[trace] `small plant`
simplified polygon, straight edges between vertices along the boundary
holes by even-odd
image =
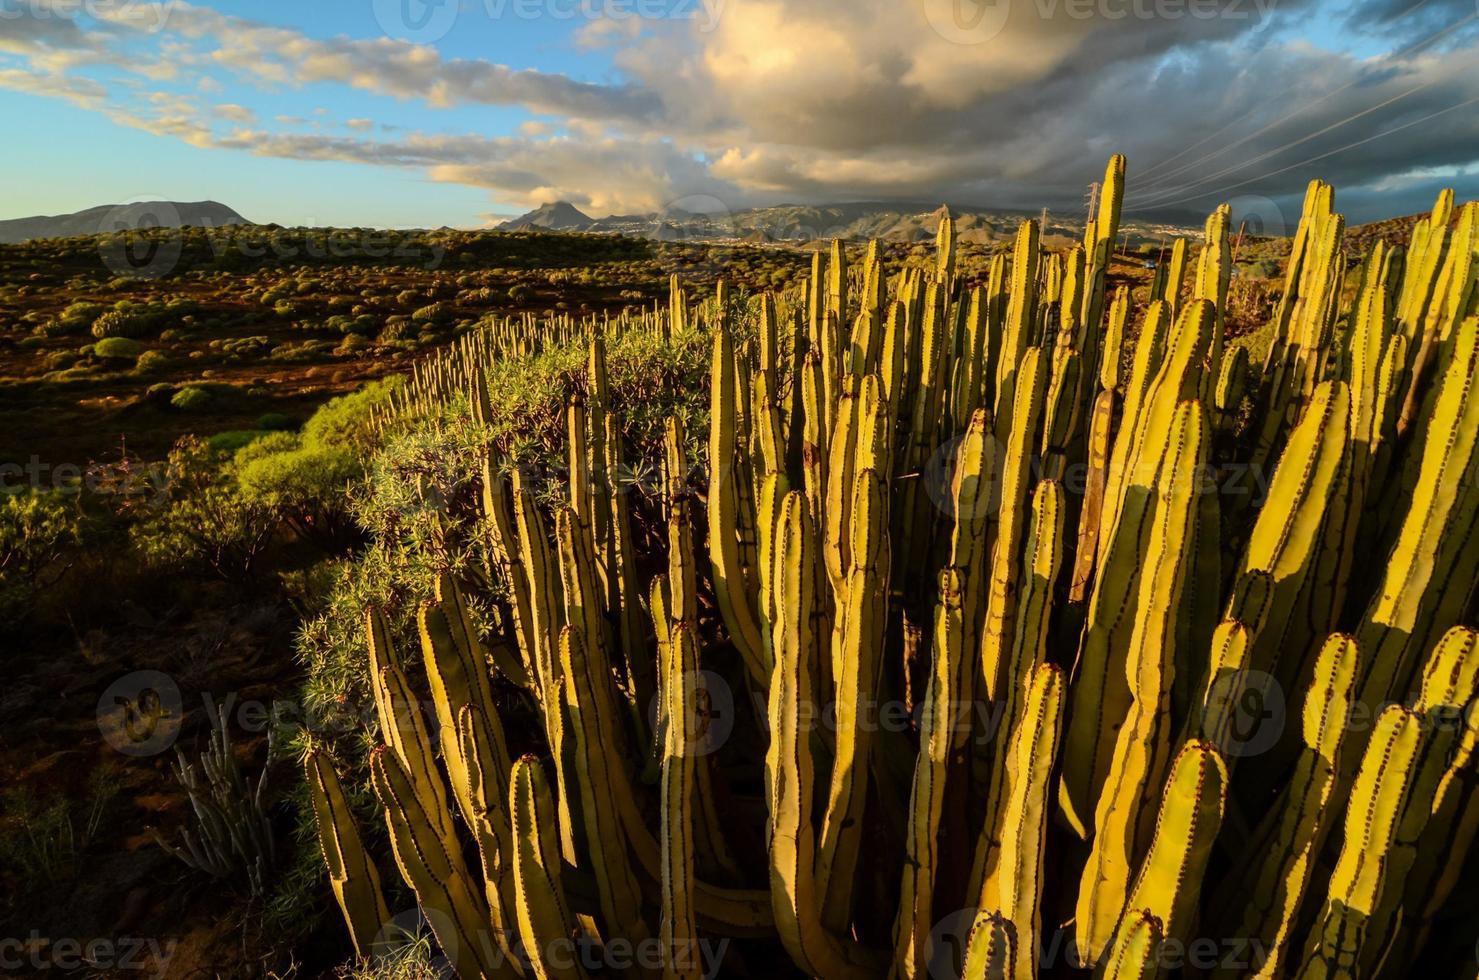
[[[187,386],[174,393],[170,400],[170,404],[176,409],[186,412],[198,412],[208,410],[214,398],[206,389],[196,386]]]
[[[156,841],[179,860],[216,878],[243,877],[252,896],[262,896],[266,880],[276,865],[276,851],[271,824],[262,801],[273,745],[271,728],[268,739],[268,764],[264,764],[254,787],[242,773],[231,744],[225,707],[211,707],[214,726],[207,749],[199,756],[199,772],[186,758],[182,750],[177,749],[176,777],[188,795],[197,821],[196,830],[183,829],[181,846],[175,847],[155,833]]]
[[[99,339],[112,338],[140,338],[148,331],[148,322],[142,318],[117,310],[109,310],[98,317],[91,325],[92,336]]]
[[[98,341],[93,347],[93,356],[103,359],[114,360],[136,360],[144,353],[145,349],[139,341],[120,336],[112,336]]]

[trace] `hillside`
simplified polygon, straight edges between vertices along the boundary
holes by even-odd
[[[617,233],[662,241],[749,241],[753,242],[814,241],[838,238],[856,243],[874,239],[908,243],[932,241],[942,216],[953,215],[961,243],[988,244],[1010,240],[1023,217],[1045,217],[1044,238],[1048,245],[1070,245],[1080,237],[1084,217],[1078,213],[1047,213],[911,202],[854,202],[820,205],[782,205],[705,213],[672,208],[646,213],[590,217],[567,201],[548,203],[500,225],[498,229]],[[1120,226],[1129,246],[1161,242],[1172,236],[1197,234],[1193,222],[1125,221]]]
[[[33,216],[0,221],[0,244],[14,244],[36,239],[73,237],[141,227],[212,227],[252,223],[231,208],[216,201],[183,202],[154,201],[99,206],[68,214]]]

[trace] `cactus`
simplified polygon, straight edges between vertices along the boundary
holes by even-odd
[[[1147,913],[1160,923],[1163,939],[1184,942],[1194,926],[1197,896],[1184,886],[1184,882],[1201,878],[1222,822],[1226,800],[1227,769],[1221,755],[1211,744],[1193,739],[1187,742],[1171,765],[1156,818],[1153,840],[1136,876],[1126,907]],[[1116,934],[1114,946],[1117,950],[1135,942],[1137,916],[1125,916]]]
[[[576,980],[587,975],[575,953],[576,928],[563,888],[555,810],[548,782],[538,758],[526,755],[513,765],[510,790],[514,877],[517,891],[517,921],[522,947],[538,980]]]
[[[1125,662],[1126,680],[1132,699],[1119,732],[1095,811],[1093,847],[1083,871],[1077,906],[1077,952],[1085,963],[1097,962],[1110,940],[1130,889],[1129,872],[1146,849],[1147,792],[1161,785],[1170,748],[1170,692],[1175,670],[1176,619],[1189,569],[1189,527],[1197,510],[1199,467],[1205,460],[1204,422],[1199,402],[1181,402],[1164,443],[1164,461],[1158,480],[1156,514],[1147,552],[1150,564],[1140,581],[1138,608]]]
[[[1379,716],[1370,742],[1361,761],[1346,817],[1343,842],[1330,881],[1320,921],[1310,935],[1299,977],[1357,977],[1370,920],[1379,904],[1386,870],[1402,811],[1411,787],[1415,758],[1421,743],[1419,716],[1399,705],[1391,705]]]
[[[1241,882],[1233,894],[1247,897],[1240,921],[1228,920],[1225,934],[1255,938],[1264,954],[1256,975],[1272,978],[1280,973],[1296,922],[1295,918],[1305,894],[1329,819],[1327,807],[1337,771],[1337,760],[1349,719],[1358,652],[1353,638],[1338,634],[1331,636],[1322,649],[1303,708],[1302,723],[1303,750],[1282,797],[1255,835],[1256,845],[1249,851],[1257,857],[1240,876]],[[1222,969],[1219,976],[1245,975],[1241,969]]]
[[[357,956],[364,958],[371,955],[382,930],[391,918],[382,892],[379,875],[374,863],[365,850],[339,778],[328,758],[321,752],[314,750],[308,753],[304,762],[311,802],[316,819],[322,853],[328,869],[332,888],[345,920]]]
[[[1043,923],[1072,922],[1078,961],[1111,978],[1169,975],[1191,936],[1256,939],[1254,962],[1183,970],[1220,976],[1394,976],[1422,957],[1444,970],[1448,952],[1427,940],[1466,888],[1464,861],[1479,834],[1475,603],[1479,550],[1479,412],[1471,395],[1479,359],[1479,208],[1442,196],[1407,245],[1350,256],[1330,185],[1310,184],[1261,366],[1229,337],[1230,208],[1214,209],[1191,256],[1185,239],[1167,245],[1141,310],[1127,285],[1109,293],[1126,162],[1114,157],[1080,243],[1055,248],[1031,220],[989,258],[957,244],[956,221],[943,214],[932,259],[885,277],[885,248],[832,242],[813,252],[803,287],[744,301],[723,282],[710,299],[676,275],[658,309],[587,319],[493,318],[419,364],[378,427],[452,427],[477,454],[482,508],[450,505],[438,530],[435,594],[368,612],[368,680],[383,743],[369,761],[397,863],[458,976],[583,976],[565,947],[616,954],[627,941],[663,949],[662,962],[602,965],[601,975],[709,976],[699,940],[747,940],[721,971],[836,977],[1027,977],[1058,970]],[[705,450],[690,466],[684,430],[692,405],[667,417],[659,494],[621,476],[650,471],[658,440],[617,379],[634,359],[626,338],[709,363]],[[360,952],[376,943],[385,905],[323,745],[305,759],[333,891]],[[508,455],[499,374],[550,352],[563,388],[530,443],[568,460],[570,484],[547,493]],[[1244,726],[1279,691],[1303,713],[1280,733]],[[413,614],[421,658],[399,659],[394,631]],[[1388,702],[1373,734],[1354,723],[1357,709]],[[973,920],[963,946],[945,938],[958,908]],[[1270,482],[1238,486],[1240,467]]]

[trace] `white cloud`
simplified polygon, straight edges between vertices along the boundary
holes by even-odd
[[[693,193],[716,196],[734,208],[762,202],[889,197],[1017,206],[1074,204],[1112,151],[1130,156],[1130,207],[1207,210],[1224,194],[1296,195],[1314,173],[1360,188],[1382,182],[1423,192],[1440,171],[1474,185],[1479,113],[1452,109],[1479,95],[1474,35],[1459,32],[1422,54],[1400,60],[1349,56],[1297,40],[1302,19],[1320,12],[1316,0],[1283,0],[1275,34],[1252,0],[1229,4],[1218,17],[1082,18],[1069,0],[1016,0],[991,38],[967,44],[951,20],[954,0],[745,0],[714,6],[711,22],[595,21],[575,32],[578,46],[612,46],[620,81],[605,84],[480,60],[444,58],[437,50],[386,38],[318,38],[178,1],[158,34],[148,11],[107,13],[86,31],[62,16],[6,22],[0,53],[22,61],[26,70],[0,68],[0,85],[66,99],[124,123],[202,145],[288,158],[341,160],[422,170],[429,179],[487,188],[499,206],[528,206],[563,197],[594,213],[649,209]],[[191,100],[160,90],[167,82],[218,91],[212,72],[228,71],[238,84],[278,93],[330,83],[425,106],[507,105],[538,115],[507,136],[401,134],[367,114],[341,121],[350,134],[334,136],[335,119],[311,123],[300,114],[276,114],[277,129],[260,127],[246,97],[203,112]],[[1396,34],[1405,22],[1364,7],[1361,24]],[[123,84],[102,84],[88,74],[95,68],[123,74]],[[1462,13],[1458,0],[1434,0],[1431,11]],[[1099,8],[1134,11],[1130,0],[1102,0]],[[1401,126],[1400,135],[1357,141]],[[1187,149],[1223,125],[1225,133]]]

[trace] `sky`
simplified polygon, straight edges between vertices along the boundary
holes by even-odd
[[[1320,176],[1337,186],[1336,207],[1356,222],[1427,210],[1440,187],[1455,186],[1461,200],[1479,197],[1479,0],[290,0],[0,0],[0,118],[9,137],[0,160],[0,219],[142,200],[219,200],[257,223],[383,227],[481,227],[547,202],[565,199],[593,216],[661,210],[720,211],[772,204],[889,200],[1010,209],[1081,209],[1085,190],[1115,151],[1128,156],[1127,217],[1200,216],[1224,201],[1269,233],[1293,231],[1306,182]]]

